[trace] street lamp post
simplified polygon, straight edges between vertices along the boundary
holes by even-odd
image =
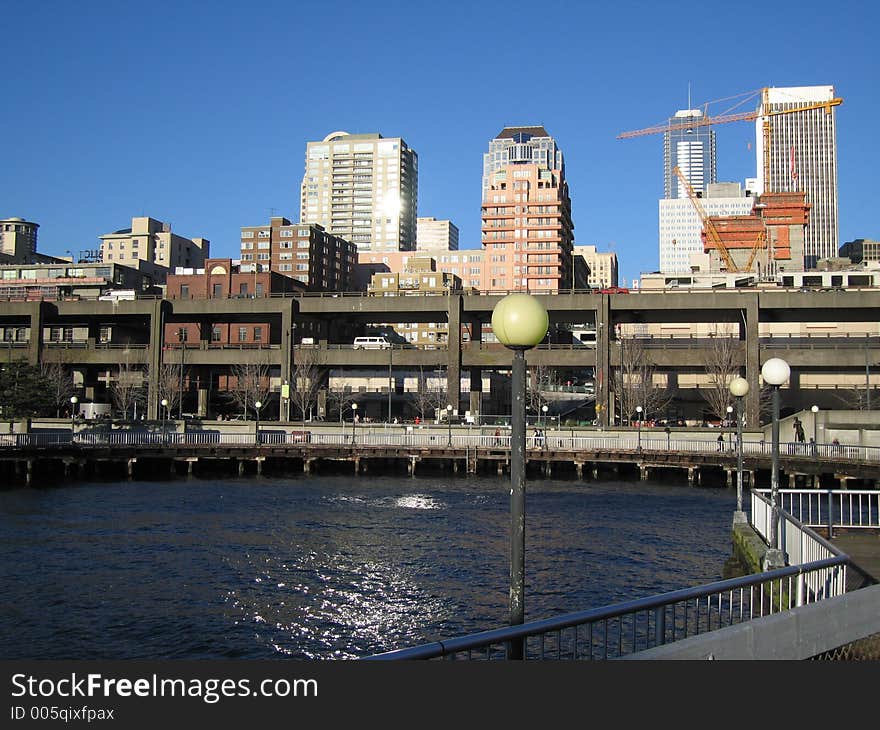
[[[261,401],[257,400],[254,404],[256,414],[255,437],[255,441],[258,446],[260,442],[260,428],[259,424],[260,418],[260,409],[262,405]]]
[[[547,422],[547,418],[548,406],[545,404],[541,406],[541,410],[543,414],[543,422],[545,423]]]
[[[636,406],[637,420],[637,425],[638,441],[637,450],[641,452],[641,423],[643,408],[642,406]]]
[[[448,434],[448,441],[447,446],[451,447],[452,445],[451,416],[452,416],[453,407],[450,403],[446,407],[447,414]]]
[[[818,418],[819,407],[816,405],[811,406],[811,411],[813,415],[813,442],[812,447],[813,457],[818,456],[817,422]]]
[[[167,426],[168,414],[168,400],[164,398],[161,400],[162,412],[162,426],[163,442],[167,444],[168,440]]]
[[[728,449],[731,450],[731,445],[732,431],[730,428],[734,408],[730,404],[726,408],[727,419],[728,425]]]
[[[71,410],[71,442],[74,438],[75,426],[76,408],[78,401],[77,395],[70,396]]]
[[[526,378],[525,351],[537,345],[545,336],[548,330],[549,322],[547,311],[537,298],[525,293],[513,293],[500,300],[493,310],[491,321],[493,331],[498,340],[513,352],[511,376],[511,455],[510,459],[511,479],[511,522],[509,618],[511,625],[521,625],[524,621],[525,527],[525,464],[526,442],[525,413],[525,390]],[[508,659],[519,660],[524,658],[524,646],[522,638],[508,642]]]
[[[729,390],[736,400],[737,406],[737,508],[734,514],[733,524],[746,523],[747,519],[743,507],[743,453],[742,432],[743,410],[743,397],[749,392],[749,384],[745,378],[737,377],[732,380],[729,386]]]
[[[356,427],[358,403],[352,403],[352,410],[353,414],[352,421],[352,445],[356,444],[355,443],[356,437]]]
[[[771,517],[769,543],[769,547],[764,559],[764,566],[766,570],[785,566],[784,554],[779,545],[778,522],[779,457],[780,386],[787,381],[790,375],[790,367],[787,362],[779,358],[771,358],[764,363],[761,372],[764,381],[771,386],[772,394],[772,458],[771,481]]]

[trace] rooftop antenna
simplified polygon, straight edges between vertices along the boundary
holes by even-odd
[[[691,104],[691,82],[688,82],[688,104],[687,108],[689,111],[692,107]]]

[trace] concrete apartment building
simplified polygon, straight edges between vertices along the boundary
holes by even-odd
[[[363,289],[356,282],[357,247],[345,238],[328,233],[321,224],[293,223],[285,217],[271,217],[269,225],[241,227],[241,270],[278,272],[299,281],[308,291],[347,291]]]
[[[804,192],[810,209],[810,223],[806,231],[803,268],[813,268],[820,259],[834,257],[839,247],[837,164],[835,111],[834,106],[822,107],[791,113],[778,112],[830,101],[835,98],[833,85],[801,87],[770,87],[766,91],[758,114],[775,113],[771,116],[759,116],[756,120],[756,156],[758,175],[757,193],[774,192]],[[769,146],[765,143],[765,122],[768,128]],[[765,147],[767,171],[770,179],[765,179]]]
[[[418,174],[418,156],[401,138],[384,138],[379,133],[355,134],[340,131],[329,134],[320,142],[307,142],[305,171],[301,186],[300,222],[320,224],[328,232],[352,242],[361,250],[393,251],[415,249],[417,232]]]
[[[13,217],[0,220],[0,254],[3,254],[5,260],[10,263],[22,263],[30,261],[37,251],[37,231],[39,224],[27,221],[19,217]]]
[[[534,291],[555,292],[575,286],[572,260],[573,230],[569,192],[565,177],[563,156],[556,143],[543,127],[506,127],[490,143],[489,152],[484,155],[482,218],[482,242],[485,254],[481,289],[485,291]]]
[[[587,269],[586,273],[588,286],[592,288],[605,288],[618,286],[618,261],[616,253],[610,252],[599,252],[595,245],[573,246],[573,257],[579,256],[585,261]]]
[[[130,227],[101,236],[100,255],[102,263],[119,263],[149,273],[156,281],[163,282],[168,271],[178,267],[194,268],[203,266],[205,260],[210,254],[210,242],[203,238],[188,239],[172,232],[171,225],[149,217],[133,217]]]
[[[417,222],[417,233],[416,250],[421,251],[453,251],[459,249],[459,229],[449,220],[438,220],[432,217],[418,217]]]
[[[870,262],[880,262],[880,242],[869,239],[856,239],[842,245],[839,252],[840,256],[846,257],[854,264],[863,264],[867,265]]]

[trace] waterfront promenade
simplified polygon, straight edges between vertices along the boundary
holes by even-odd
[[[12,483],[32,484],[37,479],[59,480],[91,474],[118,477],[197,475],[206,468],[233,474],[310,473],[344,468],[355,474],[405,470],[411,475],[442,468],[455,474],[510,473],[510,438],[505,427],[431,426],[329,424],[263,423],[243,422],[174,422],[94,423],[77,424],[72,434],[69,423],[42,424],[29,432],[0,435],[0,465]],[[531,476],[595,479],[622,474],[644,480],[669,478],[695,486],[734,486],[738,459],[731,434],[723,433],[719,443],[717,429],[680,429],[666,434],[658,429],[548,429],[527,438],[527,464]],[[880,476],[880,447],[827,444],[782,443],[780,450],[782,486],[838,487],[857,486],[875,487]],[[759,432],[743,437],[745,485],[768,486],[772,451]]]

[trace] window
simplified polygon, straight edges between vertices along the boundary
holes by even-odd
[[[244,282],[239,284],[239,295],[242,296],[246,296],[248,293],[248,283]]]
[[[257,282],[255,286],[256,292],[255,292],[257,297],[262,297],[263,295],[263,285],[261,282]]]
[[[239,327],[238,338],[238,342],[247,342],[247,327]]]
[[[215,283],[212,290],[214,298],[222,298],[223,294],[223,285],[219,283]]]
[[[255,342],[261,342],[262,340],[262,327],[255,327],[254,330],[254,336],[253,338]]]
[[[212,327],[211,336],[211,342],[221,342],[221,328],[216,325]]]
[[[188,341],[188,332],[186,328],[182,327],[178,329],[177,336],[179,342],[184,343]]]
[[[180,296],[182,299],[186,299],[190,298],[189,286],[184,284],[180,288]]]

